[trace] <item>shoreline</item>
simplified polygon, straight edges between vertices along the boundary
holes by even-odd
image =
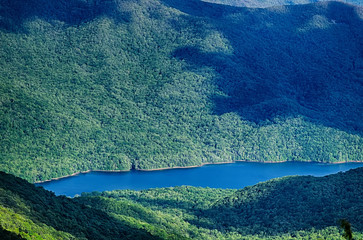
[[[38,181],[32,183],[34,184],[39,184],[57,180],[82,174],[93,172],[129,172],[133,170],[146,172],[159,171],[178,169],[185,169],[202,167],[206,165],[207,165],[230,164],[238,162],[263,163],[276,163],[295,162],[293,161],[264,161],[264,162],[245,160],[237,160],[233,161],[219,162],[212,163],[206,162],[208,163],[203,163],[198,165],[186,166],[166,167],[162,168],[146,169],[140,169],[118,170],[90,170],[82,171],[71,174],[64,176],[59,177],[50,179],[51,180]],[[363,161],[357,161],[351,160],[353,161],[344,161],[328,163],[323,162],[305,161],[294,161],[297,162],[315,163],[328,164],[333,164],[354,163],[363,163]]]
[[[83,174],[93,172],[128,172],[132,169],[128,170],[90,170],[82,171],[67,175],[55,178],[53,178],[49,180],[39,181],[33,182],[33,184],[37,184],[44,183],[56,180],[61,180],[59,179],[75,176],[81,174]]]
[[[176,169],[181,169],[196,168],[201,167],[207,165],[213,165],[224,164],[228,164],[238,162],[236,161],[226,161],[226,162],[208,163],[204,163],[197,165],[186,166],[180,167],[181,166],[171,167],[158,168],[150,169],[138,169],[135,171],[142,171],[146,172],[157,171],[169,170]],[[242,160],[237,160],[240,161],[244,161]]]

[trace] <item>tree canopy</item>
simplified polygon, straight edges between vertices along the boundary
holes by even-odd
[[[306,161],[329,162],[363,161],[362,91],[361,77],[362,59],[362,7],[336,2],[257,9],[236,7],[193,0],[183,1],[161,0],[64,1],[48,0],[0,1],[0,170],[19,176],[31,182],[40,181],[89,170],[118,170],[162,168],[239,160],[258,161]]]

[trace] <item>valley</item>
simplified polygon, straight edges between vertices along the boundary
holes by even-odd
[[[0,0],[0,238],[8,240],[19,239],[93,239],[97,240],[128,239],[324,239],[328,240],[363,239],[363,63],[363,8],[361,0],[333,1],[298,0],[67,0]]]
[[[304,176],[293,176],[274,179],[241,189],[221,189],[186,186],[150,189],[138,191],[126,190],[86,193],[79,197],[71,198],[60,196],[33,185],[22,179],[0,172],[0,213],[1,232],[13,237],[8,239],[154,239],[320,239],[332,239],[341,240],[344,232],[339,226],[339,220],[346,219],[351,225],[351,230],[355,239],[363,238],[362,216],[360,211],[363,201],[363,167],[352,170],[322,177]]]

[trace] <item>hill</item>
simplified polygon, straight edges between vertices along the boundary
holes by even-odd
[[[22,179],[0,172],[0,216],[1,232],[6,233],[12,238],[20,237],[27,239],[115,239],[159,239],[141,229],[131,227],[126,223],[110,216],[106,213],[82,204],[78,204],[72,199],[63,196],[57,197],[53,193],[33,185]]]
[[[88,193],[73,199],[55,195],[26,181],[5,173],[0,173],[0,220],[1,232],[5,232],[11,240],[20,237],[27,239],[113,239],[172,239],[336,239],[342,239],[343,232],[339,227],[339,219],[346,219],[351,223],[353,236],[358,239],[363,237],[362,213],[363,197],[363,167],[353,170],[324,177],[298,176],[275,179],[239,190],[217,189],[183,186],[179,187],[144,190],[140,191],[122,190],[99,193]]]
[[[330,2],[259,9],[240,8],[192,0],[184,1],[162,0],[98,0],[88,1],[22,0],[12,1],[0,0],[0,169],[33,182],[45,180],[87,170],[113,170],[150,169],[239,160],[260,161],[307,161],[330,162],[363,161],[362,88],[362,15],[362,7],[336,2]]]
[[[363,180],[363,172],[361,168],[344,173],[340,173],[324,177],[300,176],[287,177],[275,179],[240,190],[230,196],[220,200],[214,205],[211,211],[211,216],[217,216],[221,225],[228,225],[249,232],[253,232],[257,231],[271,234],[275,232],[290,232],[305,229],[323,229],[329,226],[335,226],[339,219],[349,218],[358,231],[362,231],[363,227],[362,219],[363,215],[361,208],[363,203],[363,199],[361,193],[363,189],[362,178]]]

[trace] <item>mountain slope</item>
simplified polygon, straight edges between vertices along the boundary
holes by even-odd
[[[362,90],[362,7],[335,2],[257,9],[240,8],[191,0],[185,1],[162,0],[68,1],[12,1],[0,0],[0,169],[34,182],[94,169],[111,170],[148,169],[196,165],[207,162],[221,162],[237,160],[264,161],[307,161],[334,162],[363,160]]]
[[[342,239],[342,230],[338,229],[340,219],[347,219],[352,225],[353,236],[357,239],[363,237],[362,215],[363,195],[363,167],[346,172],[322,177],[298,176],[275,179],[239,190],[217,189],[184,186],[180,187],[154,189],[139,191],[121,190],[98,193],[86,193],[79,197],[71,199],[53,194],[26,181],[4,173],[0,173],[0,224],[2,231],[11,237],[21,236],[26,239],[62,239],[120,239],[120,237],[134,239],[288,239]]]
[[[348,218],[353,224],[357,230],[361,232],[363,228],[362,220],[363,214],[362,210],[363,204],[363,198],[361,193],[363,189],[363,172],[361,168],[344,173],[340,173],[317,178],[310,176],[298,176],[275,179],[240,190],[232,195],[220,200],[215,204],[210,214],[220,219],[222,225],[225,224],[249,231],[252,229],[263,232],[271,233],[271,228],[278,232],[289,232],[304,229],[322,229],[328,226],[333,226],[337,224],[339,219]]]
[[[363,204],[363,167],[345,172],[322,177],[300,176],[278,178],[239,190],[225,190],[184,187],[180,187],[165,189],[155,189],[140,191],[116,191],[100,193],[86,194],[79,200],[86,202],[92,200],[92,206],[114,213],[121,214],[125,211],[112,209],[113,203],[129,200],[148,208],[177,216],[186,222],[198,227],[200,231],[194,231],[194,237],[202,239],[208,238],[204,235],[210,231],[220,232],[224,235],[214,235],[218,239],[222,238],[251,239],[259,238],[278,239],[342,239],[338,229],[340,219],[346,219],[351,223],[356,239],[362,238],[363,226],[361,220],[363,216],[362,208]],[[178,223],[172,228],[177,229],[179,225],[184,229],[194,229],[185,224]],[[92,195],[96,198],[82,198]]]
[[[70,199],[63,196],[57,197],[52,193],[13,176],[0,172],[0,221],[2,229],[15,233],[26,239],[135,239],[139,238],[152,239],[156,239],[142,229],[131,227],[126,222],[116,219],[104,212],[97,210],[85,205],[76,203],[73,199]]]

